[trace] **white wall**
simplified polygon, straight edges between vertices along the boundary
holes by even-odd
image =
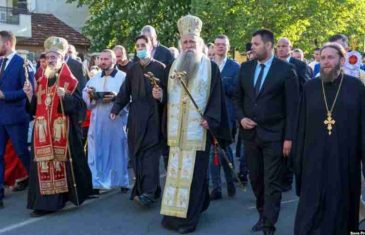
[[[11,7],[12,5],[12,1],[10,0],[0,0],[0,6],[3,7]]]
[[[0,24],[1,31],[2,30],[6,30],[10,31],[14,33],[16,37],[21,37],[28,38],[32,37],[31,26],[31,15],[26,15],[20,14],[19,23],[19,25],[7,24]]]
[[[67,0],[28,0],[28,4],[30,11],[38,13],[45,13],[52,14],[64,22],[68,25],[80,32],[86,21],[89,16],[88,8],[84,6],[77,9],[77,4],[75,3],[70,4],[65,2]]]

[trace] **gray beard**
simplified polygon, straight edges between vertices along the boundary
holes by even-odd
[[[328,82],[332,82],[336,79],[337,79],[341,72],[341,67],[339,63],[337,66],[327,73],[323,71],[325,70],[321,68],[320,71],[320,78],[323,82],[328,83]]]
[[[189,52],[182,53],[177,59],[179,62],[177,66],[177,71],[181,72],[185,71],[187,73],[186,78],[188,80],[194,76],[198,69],[200,64],[200,61],[201,57],[197,54],[191,51],[187,51]]]
[[[57,69],[53,67],[47,66],[44,73],[47,78],[54,78],[56,73],[57,73],[58,70]]]

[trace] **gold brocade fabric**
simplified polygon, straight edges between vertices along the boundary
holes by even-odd
[[[190,190],[194,171],[196,151],[204,151],[206,147],[207,132],[200,124],[202,119],[199,113],[196,109],[180,83],[179,79],[170,79],[168,85],[168,122],[167,126],[168,130],[168,144],[170,147],[169,160],[165,186],[161,208],[161,214],[171,216],[182,218],[186,218],[189,204]],[[204,113],[210,93],[211,79],[211,62],[207,57],[203,56],[197,73],[187,83],[188,88],[192,96],[196,102],[202,113]],[[173,63],[170,72],[170,77],[179,64],[178,60]]]

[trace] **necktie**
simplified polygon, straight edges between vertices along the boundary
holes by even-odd
[[[265,66],[265,64],[260,64],[261,68],[257,79],[256,82],[254,89],[255,89],[255,93],[256,97],[259,95],[262,81],[263,77],[264,70]]]
[[[5,69],[6,63],[8,59],[8,58],[5,57],[2,61],[1,65],[0,74],[0,79],[1,79]]]

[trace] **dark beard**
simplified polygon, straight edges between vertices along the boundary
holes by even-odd
[[[341,72],[341,67],[339,62],[333,69],[328,72],[329,73],[324,72],[324,68],[320,68],[320,78],[323,82],[327,83],[328,82],[332,82],[336,79],[337,79]]]
[[[186,78],[187,79],[189,79],[193,77],[197,71],[198,67],[199,67],[200,61],[199,62],[198,57],[194,52],[190,51],[186,51],[188,52],[181,54],[180,62],[177,67],[177,70],[180,72],[184,71],[187,73]]]

